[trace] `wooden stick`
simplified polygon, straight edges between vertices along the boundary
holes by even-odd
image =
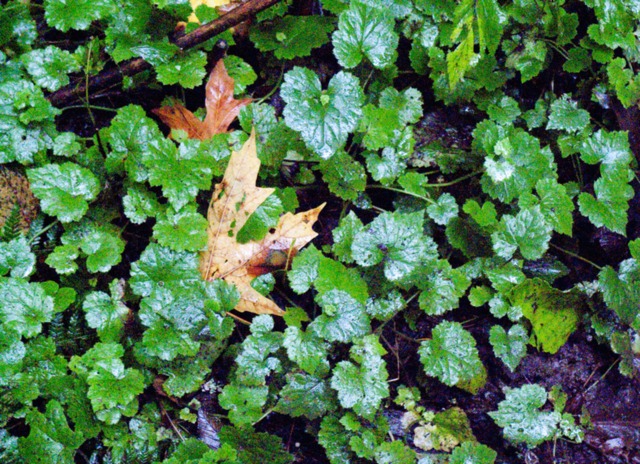
[[[175,44],[184,50],[194,47],[238,24],[261,11],[277,3],[282,0],[249,0],[228,13],[175,40]],[[141,58],[136,58],[127,61],[117,67],[108,69],[90,78],[88,84],[90,92],[109,87],[120,82],[124,76],[131,76],[151,68],[151,65]],[[55,107],[64,107],[86,93],[86,82],[82,81],[76,84],[71,84],[52,93],[47,98]]]

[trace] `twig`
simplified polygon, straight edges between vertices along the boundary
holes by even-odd
[[[151,65],[141,58],[136,58],[125,62],[120,66],[106,70],[89,79],[87,83],[72,84],[58,90],[47,97],[52,104],[57,107],[63,107],[76,100],[88,90],[91,94],[96,90],[106,88],[120,82],[124,76],[131,76],[151,68]],[[202,43],[209,39],[242,22],[261,11],[277,3],[282,0],[249,0],[221,17],[196,29],[190,33],[176,39],[174,43],[182,49],[186,50]]]

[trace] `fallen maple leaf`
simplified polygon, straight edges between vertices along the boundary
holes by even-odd
[[[254,241],[240,244],[235,237],[251,215],[276,189],[256,187],[256,181],[260,165],[256,152],[255,131],[251,135],[240,151],[233,152],[223,178],[221,182],[215,186],[208,212],[208,241],[207,250],[201,254],[200,269],[202,277],[206,280],[223,279],[236,285],[241,295],[240,301],[235,310],[264,314],[281,315],[285,312],[273,302],[253,289],[250,284],[255,277],[272,271],[276,267],[285,267],[296,252],[318,235],[312,228],[325,204],[298,214],[287,213],[280,217],[278,224],[260,241]]]
[[[184,130],[189,138],[204,140],[210,138],[214,135],[228,131],[228,127],[238,115],[241,108],[251,102],[250,98],[236,100],[233,95],[234,87],[234,79],[229,76],[224,65],[223,60],[219,60],[211,73],[205,89],[206,93],[205,103],[206,111],[206,118],[202,121],[181,104],[177,103],[173,106],[165,106],[152,111],[171,129]]]

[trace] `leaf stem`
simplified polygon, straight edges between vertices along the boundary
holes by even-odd
[[[250,325],[251,323],[248,321],[230,312],[227,312],[226,315],[233,318],[239,322],[246,325]]]
[[[281,70],[278,80],[272,89],[265,95],[263,97],[256,101],[256,104],[260,104],[262,103],[272,96],[280,87],[283,80],[285,67],[283,63]]]
[[[58,224],[60,223],[57,219],[47,226],[43,228],[35,235],[28,242],[30,246],[38,237],[39,237],[47,232],[52,228]]]
[[[441,183],[435,184],[427,184],[423,187],[432,188],[436,188],[452,186],[458,183],[468,179],[484,172],[484,169],[479,169],[461,177],[448,182]]]
[[[92,105],[87,104],[83,105],[73,105],[62,108],[62,112],[71,109],[80,109],[78,108],[85,109],[91,109],[105,111],[116,113],[118,112],[115,108],[111,108],[97,105]]]
[[[599,270],[603,270],[603,267],[575,253],[560,247],[550,242],[550,246],[555,249],[575,258],[580,260],[588,264],[589,264]]]
[[[256,421],[251,425],[254,426],[260,422],[265,418],[272,412],[273,412],[273,408],[270,408]]]
[[[436,203],[432,199],[401,189],[379,185],[367,185],[365,189],[371,189],[386,190],[395,192],[403,194],[417,198],[422,200],[428,203],[432,204]]]

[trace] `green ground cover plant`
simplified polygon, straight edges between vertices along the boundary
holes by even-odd
[[[640,366],[640,229],[637,157],[640,153],[640,7],[627,0],[439,0],[370,0],[280,1],[249,21],[185,49],[177,45],[180,35],[201,27],[194,21],[175,29],[194,12],[188,0],[8,1],[0,9],[0,457],[2,463],[274,463],[305,462],[402,464],[518,462],[545,446],[555,454],[559,441],[579,448],[591,426],[588,409],[577,410],[563,387],[514,377],[530,355],[550,360],[581,333],[607,354],[621,377],[637,383]],[[221,182],[232,152],[242,149],[252,131],[256,131],[260,186],[276,189],[237,233],[239,243],[263,240],[284,213],[326,205],[314,227],[320,236],[296,254],[287,255],[251,284],[285,311],[284,315],[233,313],[242,295],[231,282],[201,278],[200,254],[207,245],[207,208],[213,186]],[[224,43],[229,47],[223,59],[237,99],[250,98],[229,130],[201,140],[162,124],[152,110],[177,99],[204,118],[202,89]],[[449,142],[455,123],[435,137],[427,134],[433,107],[454,112],[468,130],[468,138]],[[469,403],[492,393],[493,404],[481,414],[497,434],[487,443],[468,409],[455,404],[462,397]],[[147,67],[104,89],[88,85],[92,80],[141,58]],[[201,4],[195,11],[202,25],[223,17],[216,8]],[[589,250],[598,236],[618,247],[608,255]],[[426,399],[437,390],[438,406]]]

